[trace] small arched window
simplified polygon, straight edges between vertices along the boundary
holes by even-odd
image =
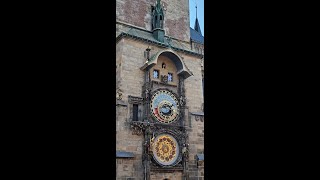
[[[162,16],[160,14],[160,20],[162,20]]]
[[[164,63],[162,63],[162,68],[165,69],[166,68],[166,64]]]

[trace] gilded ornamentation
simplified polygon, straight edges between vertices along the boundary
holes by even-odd
[[[154,157],[157,161],[159,163],[163,165],[170,165],[174,163],[177,159],[179,151],[179,147],[175,138],[174,139],[171,135],[165,134],[161,134],[163,135],[159,135],[154,141],[153,146],[153,153]]]
[[[151,104],[150,102],[151,112],[152,116],[158,121],[162,123],[171,123],[178,119],[179,113],[179,104],[178,100],[174,94],[169,91],[165,90],[160,90],[156,92],[155,92],[151,98]]]

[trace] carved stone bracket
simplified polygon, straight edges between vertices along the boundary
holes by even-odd
[[[139,122],[132,122],[130,123],[130,127],[132,130],[132,134],[135,135],[142,135],[144,127],[143,123]]]
[[[118,88],[116,90],[116,99],[118,100],[122,100],[122,90]]]
[[[133,131],[132,134],[141,135],[142,135],[144,131],[147,135],[151,133],[149,132],[155,131],[158,127],[148,122],[136,121],[131,121],[130,123],[130,127]]]

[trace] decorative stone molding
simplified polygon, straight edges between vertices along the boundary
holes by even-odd
[[[199,121],[203,122],[204,120],[204,113],[202,112],[195,112],[190,114],[195,116],[195,120],[198,121]]]
[[[116,100],[116,106],[122,106],[127,107],[128,105],[122,100]]]
[[[168,76],[166,75],[161,75],[161,82],[162,82],[166,84],[168,83]]]
[[[193,75],[193,74],[187,67],[183,61],[180,55],[179,55],[174,51],[171,49],[166,49],[156,53],[155,55],[151,57],[149,61],[148,61],[139,69],[144,70],[148,69],[148,67],[152,67],[152,66],[157,64],[158,59],[159,55],[163,55],[171,59],[175,64],[177,68],[177,74],[183,76],[185,79]]]
[[[180,102],[180,106],[184,107],[186,104],[186,97],[182,95],[181,95],[179,100]]]
[[[118,100],[122,100],[122,93],[123,93],[121,89],[117,88],[116,91],[116,99]]]
[[[141,135],[143,133],[144,125],[143,123],[139,122],[130,122],[130,127],[132,130],[132,135]]]
[[[138,97],[129,95],[128,98],[128,102],[131,104],[142,104],[143,102],[143,98],[142,97]]]
[[[195,116],[195,120],[197,121],[201,120],[199,121],[203,122],[203,116]]]

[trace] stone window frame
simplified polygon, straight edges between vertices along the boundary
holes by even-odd
[[[153,69],[152,75],[153,79],[161,79],[160,78],[160,70],[157,69]],[[157,71],[158,73],[158,77],[156,78],[154,76],[154,71]]]
[[[133,96],[129,95],[128,97],[129,109],[129,122],[138,122],[143,120],[143,98],[141,97]],[[137,121],[133,121],[133,107],[134,105],[138,105],[138,117]]]

